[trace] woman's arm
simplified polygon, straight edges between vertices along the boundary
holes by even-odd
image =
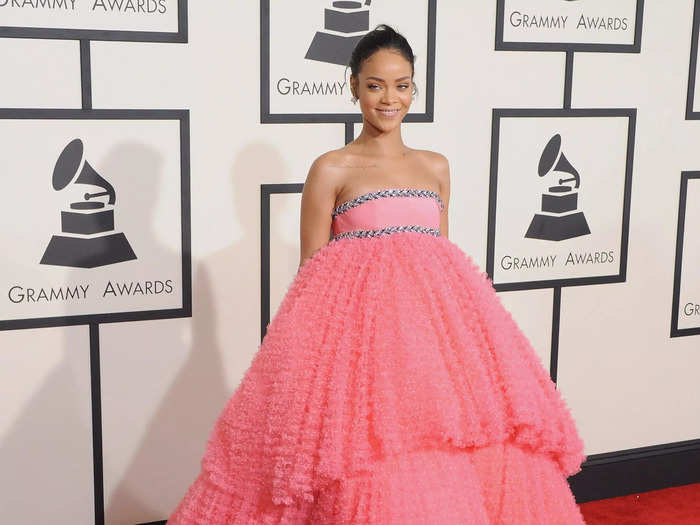
[[[443,155],[435,152],[433,162],[434,172],[439,182],[440,189],[439,193],[444,205],[440,218],[440,231],[442,236],[448,238],[448,214],[450,194],[450,175],[449,160]]]
[[[300,255],[299,268],[308,259],[329,242],[331,233],[332,213],[338,191],[337,178],[330,167],[329,154],[324,154],[316,159],[311,166],[304,185],[301,201],[300,222]]]

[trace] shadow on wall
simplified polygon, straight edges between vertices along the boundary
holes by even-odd
[[[120,331],[131,344],[112,342],[114,352],[127,352],[137,362],[125,362],[120,355],[121,367],[149,366],[147,374],[158,376],[158,367],[169,361],[169,355],[186,355],[182,367],[167,388],[154,410],[128,466],[112,465],[111,470],[122,472],[112,492],[105,495],[107,524],[132,524],[167,519],[199,471],[201,458],[214,423],[237,385],[231,383],[232,372],[240,379],[259,348],[260,304],[259,262],[260,244],[260,183],[286,180],[286,169],[278,151],[270,144],[258,143],[247,146],[238,153],[231,170],[231,197],[241,239],[196,261],[193,273],[193,316],[191,320],[191,343],[186,342],[181,329],[183,320],[129,323],[128,328]],[[209,215],[210,210],[203,207],[216,187],[216,180],[199,177],[197,168],[193,166],[192,187],[193,247],[198,247],[197,236],[216,235],[235,225],[214,224],[218,217]],[[280,247],[275,253],[290,259],[298,257],[298,243],[292,244],[278,237],[274,224],[271,242]],[[119,425],[128,425],[128,421],[113,421],[114,428],[105,431],[105,443],[119,441]],[[157,346],[159,350],[148,358],[148,347]],[[105,447],[105,472],[110,461]],[[128,414],[129,406],[123,406],[122,419]],[[113,387],[128,390],[128,382]],[[156,187],[144,188],[152,196]]]
[[[35,388],[31,398],[24,403],[21,412],[0,440],[0,505],[4,522],[25,523],[55,523],[58,517],[66,523],[83,523],[92,517],[92,469],[89,356],[89,340],[87,327],[52,328],[23,331],[17,339],[18,345],[27,341],[27,337],[39,344],[3,349],[9,352],[32,353],[31,357],[14,359],[11,364],[25,367],[11,372],[34,378],[43,366],[41,362],[52,361],[57,362]],[[18,401],[6,398],[5,402],[14,403]]]

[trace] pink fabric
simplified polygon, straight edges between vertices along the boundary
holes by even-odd
[[[211,431],[199,473],[167,523],[221,525],[241,524],[474,525],[583,525],[583,521],[565,478],[579,471],[584,457],[582,443],[569,410],[529,342],[498,298],[487,275],[455,244],[444,237],[418,232],[400,232],[378,237],[340,239],[321,248],[300,267],[268,329],[257,355]],[[366,226],[370,211],[374,226],[388,226],[409,197],[388,197],[365,202],[346,212],[355,226]],[[411,201],[423,221],[430,213],[435,221],[438,202],[421,196],[422,201]]]
[[[414,224],[439,229],[440,225],[440,203],[432,197],[410,196],[397,196],[395,197],[384,197],[366,201],[336,216],[333,221],[333,235],[353,230],[379,229],[390,226]]]

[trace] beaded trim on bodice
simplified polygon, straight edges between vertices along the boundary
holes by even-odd
[[[369,192],[358,196],[337,206],[332,212],[333,218],[342,213],[369,200],[385,197],[400,197],[404,196],[415,197],[428,197],[435,198],[438,202],[442,211],[444,208],[444,204],[439,194],[431,190],[410,188],[390,188]]]
[[[371,200],[387,197],[423,197],[435,199],[439,205],[440,210],[444,210],[444,204],[439,194],[433,191],[425,189],[407,188],[387,188],[366,193],[354,198],[339,205],[333,210],[332,215],[333,219],[351,209]],[[400,224],[371,229],[365,229],[359,228],[346,231],[334,235],[331,240],[334,241],[347,238],[362,238],[383,236],[399,232],[416,232],[425,233],[436,236],[440,236],[441,232],[438,228],[416,224]]]
[[[392,226],[379,229],[365,230],[352,230],[341,233],[332,237],[331,241],[333,241],[345,238],[351,238],[359,237],[363,238],[387,235],[394,233],[407,231],[431,234],[435,236],[440,236],[441,234],[439,229],[432,228],[419,225],[399,225],[397,226]]]

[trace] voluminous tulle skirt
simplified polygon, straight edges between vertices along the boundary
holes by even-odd
[[[217,421],[209,438],[200,471],[169,520],[169,524],[372,524],[575,525],[584,523],[565,478],[579,471],[584,448],[568,408],[530,344],[496,294],[488,278],[457,245],[442,237],[412,231],[377,237],[340,239],[325,246],[302,266],[290,286],[249,369]]]

